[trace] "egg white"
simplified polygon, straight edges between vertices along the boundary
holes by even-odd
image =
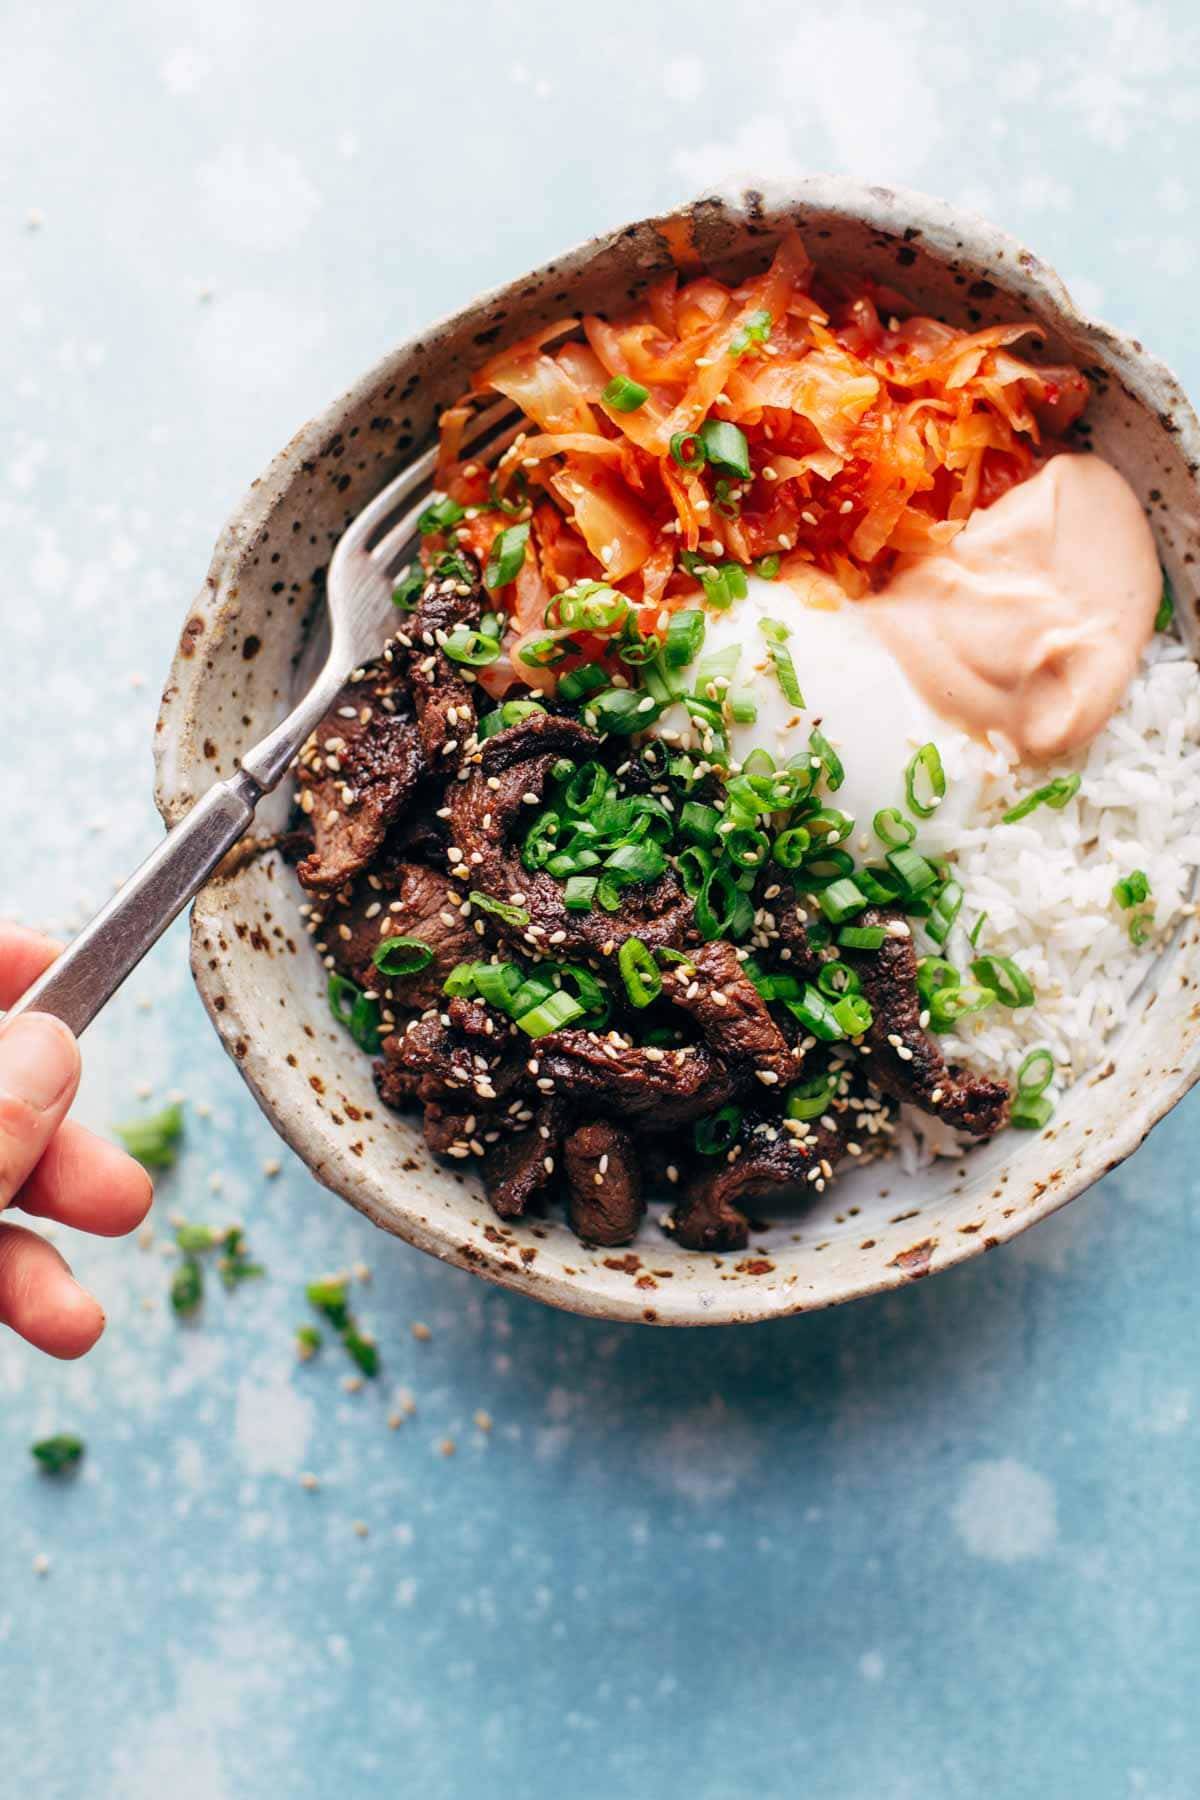
[[[818,726],[845,765],[844,783],[830,801],[856,820],[853,847],[862,852],[880,848],[868,835],[875,812],[888,806],[906,810],[905,771],[915,751],[930,741],[938,747],[946,775],[946,794],[933,820],[921,827],[921,840],[934,848],[949,847],[954,833],[978,817],[981,789],[977,757],[967,736],[929,709],[870,624],[870,602],[852,602],[832,580],[814,573],[791,581],[747,575],[748,593],[725,611],[706,611],[706,633],[700,660],[735,646],[741,654],[729,686],[751,692],[757,704],[757,720],[729,727],[731,753],[739,764],[756,748],[767,751],[779,766],[808,749],[809,733]],[[788,627],[787,644],[806,705],[793,707],[783,692],[760,624],[769,619]],[[699,748],[698,730],[682,705],[667,708],[651,731],[685,747]]]

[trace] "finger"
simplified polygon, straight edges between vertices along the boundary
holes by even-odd
[[[104,1330],[105,1316],[97,1301],[76,1282],[64,1260],[48,1242],[21,1227],[0,1224],[0,1320],[37,1348],[60,1359],[75,1359],[90,1350]]]
[[[68,1119],[62,1126],[12,1204],[29,1215],[51,1219],[69,1227],[107,1237],[121,1236],[135,1229],[145,1216],[153,1200],[153,1183],[144,1169],[117,1147]]]
[[[0,922],[0,1008],[10,1008],[56,958],[60,947],[51,940],[32,930],[10,922]]]
[[[0,1026],[0,1211],[15,1196],[40,1160],[75,1096],[81,1070],[78,1046],[67,1027],[49,1015],[22,1014]]]

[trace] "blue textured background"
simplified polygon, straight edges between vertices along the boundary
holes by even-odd
[[[111,1310],[108,1336],[83,1365],[49,1365],[10,1337],[0,1343],[0,1791],[92,1800],[450,1797],[951,1800],[1192,1799],[1200,1774],[1195,1294],[1200,1281],[1194,1101],[1180,1108],[1130,1166],[1006,1251],[888,1299],[752,1330],[660,1335],[549,1315],[379,1237],[290,1162],[271,1179],[272,1139],[200,1015],[177,929],[89,1037],[85,1116],[99,1127],[181,1090],[188,1098],[187,1153],[160,1190],[154,1246],[64,1244]],[[157,686],[217,528],[247,482],[296,425],[401,335],[592,230],[656,209],[736,167],[773,173],[824,167],[923,186],[990,213],[1057,264],[1081,300],[1163,351],[1195,390],[1195,194],[1200,132],[1194,8],[1116,0],[900,9],[883,0],[550,6],[154,0],[17,8],[1,8],[0,480],[3,908],[63,931],[79,923],[154,838],[149,749]],[[165,1305],[170,1210],[209,1220],[241,1218],[270,1275],[180,1327]],[[347,1394],[340,1352],[298,1368],[291,1350],[307,1277],[359,1259],[374,1267],[356,1300],[386,1359],[377,1388]],[[32,1473],[27,1444],[48,1429],[80,1429],[90,1447],[80,1479],[56,1485]],[[417,1409],[397,1431],[385,1423],[403,1386]]]

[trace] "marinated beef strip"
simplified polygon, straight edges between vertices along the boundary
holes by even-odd
[[[785,972],[792,974],[800,981],[814,980],[819,973],[822,959],[809,940],[806,928],[807,910],[790,884],[767,881],[759,884],[756,927],[768,953]]]
[[[447,797],[453,843],[471,870],[471,886],[497,900],[518,905],[530,915],[528,924],[513,924],[494,917],[495,930],[526,954],[552,946],[554,955],[608,956],[628,937],[639,936],[649,947],[680,946],[694,937],[691,903],[670,870],[653,883],[625,888],[619,912],[574,912],[565,908],[563,883],[543,870],[528,871],[519,858],[519,834],[531,823],[557,762],[565,756],[581,760],[598,755],[603,742],[572,719],[536,713],[485,741],[470,777],[453,785]]]
[[[560,1178],[561,1142],[566,1108],[560,1101],[550,1100],[540,1105],[531,1126],[497,1144],[486,1156],[482,1172],[488,1200],[499,1217],[508,1218],[523,1217]]]
[[[448,635],[457,625],[477,629],[484,607],[484,593],[476,561],[468,553],[459,552],[459,561],[473,573],[470,583],[452,576],[433,576],[427,583],[410,621],[398,631],[390,652],[398,665],[405,667],[425,759],[431,771],[438,775],[452,775],[475,744],[476,709],[472,683],[468,682],[461,667],[440,652]]]
[[[888,934],[879,950],[872,952],[843,952],[846,961],[857,970],[874,1017],[865,1039],[870,1052],[866,1073],[876,1087],[898,1100],[906,1101],[975,1137],[989,1137],[1007,1122],[1010,1095],[1007,1085],[947,1064],[939,1047],[920,1024],[921,1003],[917,987],[917,961],[910,926],[899,912],[874,907],[861,914],[855,924],[883,927]]]
[[[564,1141],[563,1153],[568,1189],[568,1214],[571,1227],[581,1239],[604,1247],[626,1244],[635,1236],[644,1208],[640,1161],[632,1133],[610,1120],[597,1120],[577,1126]]]
[[[479,943],[464,912],[462,889],[432,867],[404,861],[360,876],[351,889],[341,891],[324,911],[317,945],[343,974],[380,1001],[386,1024],[390,1015],[422,1010],[442,1002],[444,981],[456,964],[475,955]],[[387,976],[374,965],[373,956],[381,943],[394,936],[413,937],[433,950],[433,959],[411,975]]]
[[[390,826],[414,795],[426,766],[405,683],[389,661],[382,659],[363,671],[357,671],[301,751],[297,777],[299,806],[312,825],[313,847],[296,868],[299,880],[311,893],[334,893],[370,865],[382,847]]]
[[[745,1202],[769,1195],[786,1195],[811,1186],[820,1192],[832,1178],[845,1146],[849,1115],[841,1114],[813,1123],[760,1119],[745,1125],[732,1152],[694,1173],[675,1212],[672,1231],[678,1242],[690,1249],[715,1251],[742,1248],[748,1241],[749,1221],[742,1207]]]
[[[635,1046],[619,1033],[566,1028],[538,1041],[530,1064],[540,1082],[548,1082],[586,1111],[597,1106],[626,1118],[652,1123],[656,1130],[694,1122],[728,1102],[738,1086],[726,1065],[701,1044],[678,1047]]]
[[[718,939],[688,953],[688,962],[671,966],[664,974],[664,992],[698,1026],[710,1051],[724,1063],[741,1085],[753,1078],[767,1088],[786,1087],[798,1077],[804,1053],[789,1044],[767,1009],[766,1004],[745,973],[733,944]]]

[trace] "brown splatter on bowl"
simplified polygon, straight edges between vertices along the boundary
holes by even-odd
[[[1159,961],[1108,1061],[1069,1093],[1043,1135],[1008,1134],[965,1159],[908,1180],[888,1163],[860,1172],[754,1235],[747,1255],[722,1258],[684,1251],[661,1232],[655,1207],[629,1254],[585,1248],[557,1218],[509,1227],[492,1217],[474,1177],[433,1162],[415,1124],[380,1109],[367,1060],[328,1015],[323,971],[299,920],[300,895],[290,871],[273,855],[236,860],[197,900],[191,933],[194,976],[219,1034],[273,1124],[319,1180],[387,1230],[439,1257],[558,1306],[603,1317],[667,1324],[739,1323],[820,1307],[925,1277],[1005,1241],[1068,1201],[1130,1154],[1200,1072],[1200,949],[1192,921]],[[1196,634],[1200,428],[1176,380],[1137,343],[1079,314],[1055,272],[994,227],[924,196],[825,177],[781,187],[706,197],[664,218],[627,225],[488,295],[395,351],[291,441],[256,482],[219,538],[208,578],[187,615],[157,732],[158,796],[163,818],[172,823],[288,710],[297,658],[317,608],[332,547],[351,518],[433,432],[440,409],[461,392],[482,355],[568,309],[620,308],[672,263],[738,272],[762,265],[782,228],[798,225],[818,262],[900,286],[922,308],[965,326],[1031,315],[1044,327],[1046,359],[1077,361],[1093,378],[1092,442],[1130,478],[1143,500],[1176,591],[1184,630]],[[282,826],[288,800],[281,793],[262,809],[265,831]]]

